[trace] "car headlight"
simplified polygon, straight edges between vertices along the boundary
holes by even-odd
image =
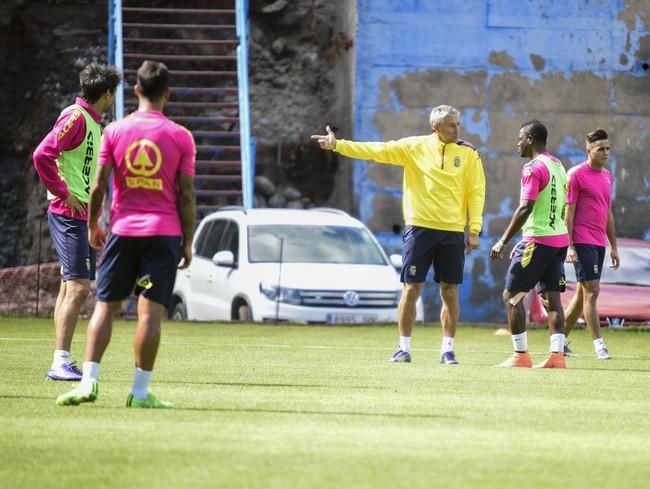
[[[301,304],[300,290],[286,287],[279,287],[275,284],[271,285],[261,282],[259,286],[261,292],[267,299],[295,305]]]

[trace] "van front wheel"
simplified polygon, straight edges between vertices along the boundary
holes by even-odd
[[[187,313],[185,305],[180,301],[175,304],[170,313],[169,318],[174,321],[183,321],[187,320]]]
[[[248,323],[253,322],[252,311],[250,307],[247,303],[243,303],[238,306],[237,311],[239,321]]]

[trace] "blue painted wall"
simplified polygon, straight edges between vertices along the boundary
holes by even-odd
[[[451,104],[462,110],[463,137],[474,143],[481,153],[488,176],[488,198],[481,248],[468,257],[461,294],[463,321],[501,320],[504,312],[498,292],[503,286],[504,265],[496,268],[485,258],[518,202],[518,158],[514,153],[514,138],[521,123],[533,117],[551,122],[549,148],[563,159],[567,167],[584,159],[583,134],[599,125],[616,132],[612,169],[617,179],[616,198],[619,204],[615,213],[620,231],[634,237],[650,237],[650,184],[641,147],[650,142],[646,130],[650,121],[650,80],[645,63],[650,62],[650,2],[639,0],[473,0],[457,1],[421,0],[359,0],[355,49],[356,53],[353,139],[366,141],[395,139],[410,134],[429,133],[428,114],[434,105]],[[354,185],[361,220],[369,222],[388,251],[400,251],[402,237],[390,231],[390,222],[382,226],[376,203],[380,197],[400,203],[402,182],[392,171],[376,170],[372,163],[355,162]],[[428,285],[424,293],[429,305],[428,320],[436,320],[439,303],[435,286]],[[476,290],[487,287],[495,292],[487,299]],[[434,80],[447,80],[441,89]]]

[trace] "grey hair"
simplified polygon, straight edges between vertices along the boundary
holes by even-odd
[[[460,112],[455,108],[449,105],[440,105],[432,109],[430,116],[430,123],[432,127],[439,125],[449,115],[460,117]]]

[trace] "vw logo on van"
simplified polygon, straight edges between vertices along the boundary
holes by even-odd
[[[354,291],[346,291],[343,295],[343,300],[346,305],[350,307],[353,307],[358,305],[360,299],[358,293]]]

